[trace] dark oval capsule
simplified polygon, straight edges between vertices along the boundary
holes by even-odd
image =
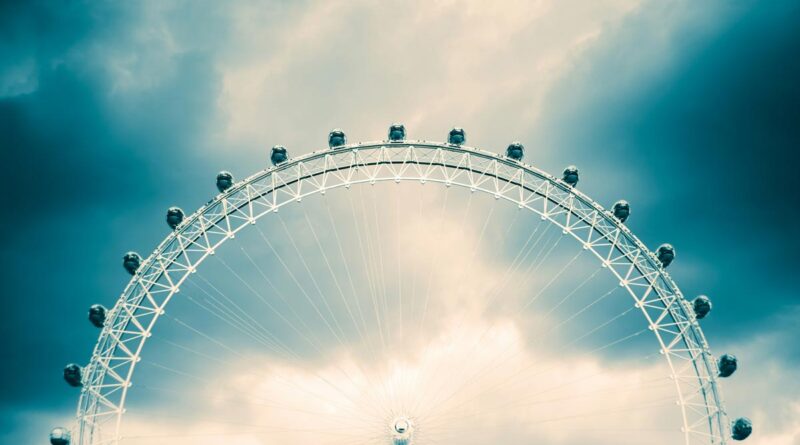
[[[123,266],[129,274],[134,275],[137,271],[141,265],[142,261],[142,257],[138,253],[134,252],[129,252],[124,255],[123,260]]]
[[[712,308],[712,304],[710,300],[706,295],[700,295],[693,300],[692,301],[692,308],[694,312],[697,319],[702,319],[707,316],[710,312]]]
[[[233,175],[227,171],[222,171],[217,174],[216,180],[216,186],[220,192],[224,192],[232,186],[234,181]]]
[[[328,138],[329,147],[333,149],[339,147],[346,145],[346,136],[344,132],[340,129],[333,129],[329,134],[329,140]]]
[[[277,145],[272,148],[270,157],[272,164],[276,166],[285,162],[288,160],[288,154],[286,148],[279,145]]]
[[[455,145],[460,145],[466,142],[466,137],[465,132],[462,128],[458,127],[453,127],[455,128],[451,129],[448,135],[448,143]]]
[[[57,427],[50,431],[50,445],[69,445],[71,440],[71,435],[69,431],[65,428],[61,427]]]
[[[63,375],[64,379],[69,385],[74,387],[78,387],[82,386],[82,370],[77,364],[71,363],[66,365],[63,371]]]
[[[107,309],[103,306],[99,304],[95,304],[90,307],[88,314],[88,318],[91,323],[96,327],[101,328],[103,327],[106,319]]]
[[[406,136],[406,130],[404,125],[400,123],[394,123],[389,127],[388,136],[388,140],[393,142],[397,142],[405,140]]]
[[[569,185],[573,187],[576,186],[579,180],[579,172],[577,166],[571,165],[564,169],[562,177],[562,180]]]
[[[628,202],[624,200],[619,200],[614,204],[613,209],[613,213],[615,217],[624,223],[630,215],[630,206]]]
[[[733,355],[727,354],[723,354],[718,361],[718,365],[719,377],[727,378],[734,374],[738,366],[738,362],[737,358]]]
[[[736,440],[743,440],[750,436],[752,432],[753,428],[752,422],[748,418],[744,417],[740,417],[732,423],[731,432],[732,438]]]
[[[672,263],[676,256],[675,248],[670,244],[666,243],[658,247],[656,255],[663,268],[666,268]]]
[[[520,142],[516,141],[508,145],[506,152],[506,156],[511,159],[518,161],[522,160],[524,156],[524,146]]]
[[[183,211],[178,207],[170,207],[167,212],[166,217],[166,222],[173,230],[177,228],[183,221],[185,216]]]

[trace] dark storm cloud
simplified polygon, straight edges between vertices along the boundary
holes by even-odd
[[[800,187],[800,177],[794,173],[800,139],[800,58],[800,6],[795,2],[720,4],[716,11],[691,5],[664,5],[637,13],[605,44],[591,52],[553,94],[556,144],[581,152],[580,159],[593,168],[587,174],[586,186],[611,180],[624,186],[618,193],[633,202],[632,228],[651,247],[667,241],[677,245],[679,258],[670,269],[687,294],[708,293],[716,300],[714,316],[705,321],[711,332],[737,329],[740,335],[759,329],[776,314],[800,303],[791,277],[798,266],[796,224],[800,211],[795,204]],[[663,42],[663,35],[656,32],[666,16],[680,17],[674,40]],[[611,203],[616,197],[604,189],[600,196]],[[663,48],[664,57],[651,53],[653,46]]]
[[[167,205],[184,202],[193,205],[204,201],[213,188],[211,180],[203,190],[177,186],[211,170],[192,157],[192,150],[202,146],[221,83],[213,66],[211,49],[183,39],[180,28],[168,35],[158,24],[179,15],[179,11],[152,11],[154,5],[61,3],[4,4],[0,10],[1,58],[0,134],[4,217],[0,225],[4,320],[0,329],[5,366],[0,369],[0,406],[18,413],[31,406],[59,407],[68,416],[77,394],[60,381],[60,368],[69,361],[84,362],[98,332],[85,321],[87,305],[98,301],[110,306],[126,278],[119,262],[125,250],[146,251],[164,233],[160,230],[137,230],[141,224],[165,230],[163,212]],[[168,42],[180,48],[165,51]],[[216,26],[218,36],[225,28]]]

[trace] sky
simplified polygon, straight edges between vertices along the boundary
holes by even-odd
[[[734,352],[741,360],[740,371],[724,387],[729,410],[751,417],[758,427],[749,444],[793,444],[800,440],[800,386],[796,380],[800,303],[793,274],[798,265],[796,234],[798,176],[793,171],[800,139],[800,6],[795,2],[652,2],[634,1],[562,2],[546,1],[294,2],[32,2],[0,5],[0,154],[3,170],[1,200],[7,216],[0,223],[3,304],[0,437],[7,442],[43,442],[51,426],[68,421],[78,397],[59,377],[64,363],[86,361],[98,332],[85,321],[87,306],[98,301],[110,307],[127,282],[119,260],[128,249],[148,253],[168,232],[162,216],[169,205],[195,209],[214,195],[214,174],[225,168],[241,178],[268,166],[268,147],[281,143],[295,156],[324,148],[329,129],[343,127],[351,142],[382,139],[390,122],[404,122],[412,139],[442,140],[451,126],[465,127],[470,145],[500,152],[513,139],[526,144],[526,161],[554,174],[570,163],[581,167],[580,189],[605,206],[623,197],[632,203],[631,229],[650,247],[670,241],[679,253],[670,271],[686,295],[709,294],[715,311],[702,325],[714,351]],[[439,201],[433,200],[423,208],[434,213]]]

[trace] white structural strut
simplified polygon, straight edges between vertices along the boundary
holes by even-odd
[[[165,307],[191,273],[224,242],[262,217],[304,197],[338,187],[389,181],[416,181],[458,186],[490,194],[536,213],[568,234],[593,254],[629,293],[660,345],[660,352],[669,364],[677,391],[676,400],[683,416],[685,444],[725,444],[729,428],[716,378],[716,364],[690,305],[651,251],[608,211],[582,193],[543,171],[502,156],[473,148],[440,143],[403,141],[355,144],[312,153],[260,172],[238,183],[190,215],[146,258],[110,312],[83,377],[83,388],[78,407],[77,430],[74,435],[80,445],[117,442],[127,393],[134,379],[134,371],[144,346]]]

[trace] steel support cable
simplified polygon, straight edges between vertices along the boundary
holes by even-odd
[[[427,280],[426,289],[424,295],[424,303],[422,309],[422,313],[420,317],[419,332],[421,338],[425,339],[425,325],[428,309],[435,267],[441,263],[442,252],[438,252],[434,264],[430,266],[427,276]],[[438,233],[441,234],[445,226],[445,215],[449,197],[450,187],[446,187],[439,214],[438,229]],[[414,385],[416,387],[418,376],[426,370],[426,364],[422,363],[417,368],[417,372],[415,376]],[[428,345],[426,345],[423,355],[427,354],[427,349]],[[413,405],[418,405],[419,401]],[[463,226],[463,220],[461,225]]]
[[[351,402],[356,403],[356,401],[349,398],[346,394],[342,392],[338,385],[335,384],[327,379],[323,377],[318,373],[314,371],[314,373],[318,378],[326,383],[338,392],[350,400]],[[241,357],[246,358],[246,357],[233,350],[228,347],[225,347]],[[210,339],[213,338],[206,334],[202,334],[203,337]],[[295,360],[302,361],[299,357],[295,356]],[[355,385],[357,385],[355,381],[350,378],[351,382]],[[200,331],[196,329],[192,328],[193,331],[200,333]],[[282,379],[289,384],[290,381],[286,379]],[[346,372],[340,368],[338,369],[345,374]],[[184,323],[180,323],[184,325],[188,327],[188,325]],[[275,352],[280,354],[279,350]],[[188,376],[192,373],[187,373]],[[179,372],[185,372],[184,370]],[[277,376],[280,378],[283,376]]]
[[[397,326],[397,336],[401,343],[404,341],[405,335],[403,315],[404,306],[403,301],[403,280],[404,282],[401,240],[402,227],[400,219],[400,206],[401,196],[399,187],[394,187],[395,189],[392,194],[394,195],[394,212],[395,248],[395,259],[397,275],[397,291],[398,295],[397,308],[397,315],[398,321]],[[413,393],[413,389],[409,383],[408,374],[400,375],[400,391],[406,390],[400,397],[400,411],[404,413],[408,412],[408,401]]]
[[[403,280],[404,282],[401,252],[401,235],[400,212],[400,192],[396,189],[393,194],[394,196],[394,223],[396,236],[395,239],[395,258],[397,270],[398,312],[398,338],[404,338],[403,321]]]
[[[319,309],[305,289],[300,283],[296,276],[286,264],[283,259],[258,226],[256,224],[256,228],[262,239],[267,245],[283,267],[284,269],[300,291],[332,334],[341,344],[341,340],[336,334],[326,318]]]
[[[348,262],[348,261],[344,253],[343,245],[340,238],[336,223],[333,218],[331,210],[326,197],[323,201],[330,224],[330,227],[334,235],[334,238],[337,244],[339,253],[343,264],[345,264],[345,271],[355,302],[357,311],[365,333],[367,332],[367,324],[363,314],[360,302],[360,292],[356,288]],[[371,341],[368,340],[368,347],[372,349]]]
[[[478,339],[473,345],[470,349],[476,349],[483,341],[487,334],[493,330],[497,323],[493,322],[486,328],[482,332]],[[496,357],[499,358],[503,354],[511,347],[515,346],[519,340],[517,340],[508,345],[497,352]],[[556,277],[560,275],[565,269],[569,267],[580,254],[583,251],[579,251],[577,255],[569,262],[564,266],[563,266],[561,271],[556,275]],[[468,379],[464,379],[462,386],[466,384],[466,382],[471,380],[478,375],[481,375],[481,371],[478,371],[472,378]],[[447,399],[448,399],[461,389],[459,386]],[[459,374],[459,377],[464,374],[464,370],[468,367],[464,367]],[[549,248],[547,256],[551,251],[552,253],[553,248]],[[560,239],[560,237],[553,246],[554,248]],[[490,361],[490,364],[496,362],[494,361]],[[523,309],[524,309],[528,306],[526,305]],[[433,399],[434,401],[437,399]]]
[[[342,346],[345,347],[344,339],[346,335],[342,329],[340,324],[336,316],[329,303],[325,292],[323,292],[318,283],[313,272],[309,266],[304,256],[300,251],[295,241],[293,231],[289,230],[281,214],[282,213],[277,213],[279,221],[285,232],[292,247],[306,272],[312,285],[321,299],[324,306],[328,311],[335,326],[341,336],[334,334],[334,335]]]
[[[602,267],[599,267],[590,275],[585,279],[572,291],[568,293],[551,308],[543,317],[546,318],[550,315],[564,303],[577,293],[581,289],[593,279],[602,269]]]
[[[468,399],[461,403],[467,403],[488,392],[493,391],[505,385],[510,381],[517,378],[522,373],[535,368],[536,362],[526,367],[509,377],[503,380],[491,387],[482,390]],[[606,349],[634,338],[648,330],[646,328],[633,333],[611,341],[586,353],[588,354],[592,354]],[[560,363],[556,363],[528,377],[534,377],[554,368]],[[439,406],[434,406],[428,411],[431,412]],[[435,418],[433,417],[429,417],[426,413],[425,418]]]
[[[571,258],[569,262],[558,271],[543,287],[539,288],[538,292],[523,306],[521,310],[525,310],[532,304],[561,276],[579,257],[583,253],[583,249]]]
[[[303,212],[305,220],[308,225],[316,244],[319,249],[328,270],[337,288],[351,320],[364,345],[372,356],[373,360],[377,360],[377,358],[372,350],[372,348],[364,333],[360,329],[351,309],[346,297],[339,283],[335,273],[317,233],[304,208]],[[369,376],[369,373],[362,369],[361,371],[368,380],[372,382]]]
[[[278,348],[283,348],[282,352],[291,354],[291,350],[280,344],[274,336],[262,325],[255,320],[233,300],[213,285],[202,274],[197,273],[198,278],[207,284],[219,297],[214,296],[205,288],[199,284],[193,281],[187,280],[187,283],[201,291],[206,297],[205,303],[219,314],[226,316],[234,323],[239,323],[243,328],[247,329],[255,335]],[[189,295],[188,299],[198,305],[198,302]],[[226,300],[227,304],[219,300],[220,297]]]
[[[501,278],[501,284],[495,286],[495,291],[490,294],[490,297],[484,308],[480,313],[478,318],[482,317],[491,305],[492,300],[496,297],[505,286],[505,283],[516,270],[534,249],[547,231],[549,227],[545,227],[545,229],[530,248],[526,250],[530,242],[541,227],[541,219],[536,228],[528,238],[522,248],[518,252],[511,264],[506,269]],[[440,384],[438,392],[430,397],[433,401],[437,398],[439,393],[444,390],[445,386]],[[460,330],[465,320],[466,314],[464,314],[459,325]],[[517,261],[523,253],[525,252],[520,261]],[[463,338],[463,334],[459,336],[459,341]],[[464,374],[464,369],[462,369],[460,374]]]
[[[360,411],[352,411],[359,402],[351,398],[346,394],[341,392],[339,387],[315,372],[314,373],[318,378],[326,383],[350,401],[353,407],[349,408],[332,399],[328,398],[299,385],[291,379],[285,377],[284,375],[272,372],[271,375],[280,381],[295,388],[299,391],[305,393],[322,401],[350,410],[352,415],[360,416],[364,413]],[[246,361],[248,365],[244,374],[261,379],[265,378],[265,374],[259,374],[251,371],[259,367],[250,357],[243,356],[236,351],[226,346],[226,348]],[[169,368],[164,365],[158,364],[158,367],[164,369],[204,382],[208,386],[212,386],[213,382],[203,377],[198,376],[192,372],[183,371],[173,368]],[[197,354],[205,358],[209,358],[222,364],[231,364],[222,360],[216,359],[193,349],[173,342],[169,342],[188,352]],[[191,328],[192,331],[196,332],[206,338],[211,339],[213,338],[195,328]],[[139,387],[144,387],[155,388],[148,385],[139,385]]]
[[[541,390],[538,390],[532,393],[518,392],[514,393],[518,400],[526,399],[548,393],[582,381],[586,381],[604,375],[610,371],[607,369],[602,369],[599,371],[591,374],[570,379],[555,385],[551,385]],[[475,395],[472,398],[441,412],[452,412],[483,395],[490,391],[487,390]],[[543,403],[542,399],[538,400],[535,399],[526,403],[515,403],[507,401],[500,408],[511,406],[522,406]],[[625,341],[638,335],[643,331],[639,331],[611,342],[605,347],[610,347],[621,342]],[[533,377],[541,375],[550,370],[554,370],[560,363],[556,363],[528,377]],[[672,386],[673,382],[668,377],[662,377],[651,381],[663,381],[662,385]],[[637,362],[646,362],[653,358],[654,354],[649,354],[637,359]],[[572,398],[585,397],[586,393],[581,393],[567,398]],[[523,370],[507,379],[509,381],[517,377]],[[604,388],[603,391],[618,390],[615,388]],[[492,391],[505,385],[500,383],[497,387],[492,388]],[[630,382],[624,381],[622,383],[628,388]],[[562,399],[550,399],[550,401],[556,401]],[[637,387],[636,391],[642,390]]]
[[[473,263],[472,259],[479,248],[485,236],[485,229],[495,210],[495,201],[492,201],[492,206],[485,219],[481,232],[470,257],[470,268]],[[473,201],[473,193],[469,193],[468,202],[462,215],[460,224],[458,226],[461,230],[465,227]],[[418,381],[419,375],[423,374],[427,375],[428,367],[426,363],[422,363],[422,366],[419,366],[414,376],[414,386],[416,386]],[[426,308],[427,308],[430,291],[433,270],[432,268],[428,278],[428,290],[426,293]],[[442,215],[440,215],[440,231],[444,221],[444,212],[447,201],[447,193],[446,195],[444,205],[442,209]],[[421,397],[417,397],[417,401],[413,405],[412,411],[416,412],[423,400]],[[438,375],[441,364],[440,361],[438,364],[434,364],[434,371],[432,375]],[[422,357],[427,357],[431,342],[427,342]],[[424,325],[424,317],[425,313],[423,311],[423,319],[421,327],[421,332],[423,332],[422,325]],[[448,187],[445,193],[449,192],[450,188]],[[469,272],[465,270],[464,273]],[[463,280],[458,281],[463,282]]]
[[[308,334],[313,343],[312,348],[315,344],[321,346],[322,343],[305,321],[297,312],[291,302],[275,285],[263,269],[252,257],[243,246],[240,245],[240,250],[257,271],[274,293],[289,310],[295,319]],[[264,301],[265,305],[274,311],[271,304]]]
[[[315,346],[312,340],[310,339],[287,318],[270,303],[265,296],[255,289],[243,277],[224,261],[221,257],[217,256],[217,260],[240,282],[246,287],[248,291],[264,304],[295,332],[314,348]],[[290,354],[296,355],[292,348],[280,341],[276,335],[272,333],[260,323],[253,318],[247,311],[245,311],[229,297],[215,286],[207,279],[198,273],[202,280],[218,293],[224,297],[229,303],[235,307],[256,325],[260,329],[264,331],[271,339],[280,345]],[[320,353],[322,350],[317,349]]]
[[[674,405],[675,401],[674,397],[663,397],[652,400],[648,400],[643,403],[614,409],[603,408],[578,414],[566,416],[553,417],[536,420],[534,419],[526,423],[526,426],[572,420],[580,418],[591,418],[600,415],[616,414],[650,408],[656,408]],[[462,435],[466,433],[470,433],[474,434],[476,428],[481,428],[487,432],[493,433],[494,428],[486,428],[485,426],[474,424],[467,424],[465,425],[457,425],[446,428],[438,427],[438,429],[446,431],[451,430],[457,431],[458,435]],[[436,427],[429,428],[436,430]]]
[[[316,231],[313,226],[304,207],[303,212],[304,219],[310,231],[323,260],[338,292],[353,325],[361,340],[366,344],[366,339],[351,309],[348,301],[330,262],[323,246]]]
[[[602,295],[597,299],[590,303],[571,317],[565,321],[568,321],[574,318],[578,315],[583,312],[587,309],[600,301],[612,293],[616,289],[616,285],[608,292]],[[494,361],[495,364],[490,370],[495,368],[500,365],[496,363],[503,363],[519,354],[519,350],[517,353],[500,361]],[[603,322],[600,327],[602,327],[608,324],[608,322]],[[563,322],[555,327],[561,326],[565,323]],[[546,333],[546,335],[539,337],[542,338],[548,337]],[[630,309],[625,311],[625,313],[630,312]],[[619,316],[612,318],[615,319],[619,317]],[[548,333],[552,332],[552,328]],[[594,329],[597,330],[597,328]]]
[[[180,320],[174,319],[176,322],[210,341],[215,343],[232,353],[249,362],[249,357],[242,355],[237,351],[227,346],[210,336]],[[323,400],[324,398],[314,393],[310,392],[304,388],[292,383],[290,380],[282,379],[287,383],[292,384],[301,391]],[[249,372],[247,374],[253,376],[260,377],[262,376]],[[256,368],[258,366],[251,366],[250,369]],[[280,374],[275,376],[281,378]],[[332,402],[332,400],[328,399],[327,400]]]
[[[291,433],[319,433],[319,429],[297,428],[289,428],[283,427],[279,428],[275,428],[270,425],[258,424],[227,419],[205,418],[200,418],[187,416],[183,416],[171,413],[145,414],[139,413],[138,417],[159,419],[166,418],[183,419],[197,422],[221,424],[237,426],[243,426],[261,428],[260,433],[280,433],[284,432]],[[326,427],[325,434],[358,437],[362,437],[356,432],[352,432],[352,428],[343,428]],[[135,436],[126,436],[129,437],[137,437]]]
[[[353,423],[357,419],[361,419],[363,412],[352,411],[352,407],[348,413],[334,413],[329,410],[323,411],[311,411],[271,399],[256,397],[248,394],[243,397],[222,397],[218,396],[212,397],[206,397],[202,400],[225,405],[227,404],[240,406],[256,406],[279,409],[282,411],[290,411],[298,413],[320,416],[319,418],[330,417],[337,419],[336,422],[345,425]],[[168,393],[180,396],[183,393],[174,389],[159,387],[148,385],[137,385],[143,389],[163,394]],[[333,402],[332,400],[323,397],[309,391],[303,391],[321,401]],[[346,411],[349,407],[344,407]]]
[[[378,261],[375,265],[378,271],[378,280],[380,284],[383,302],[384,321],[386,322],[387,336],[391,336],[391,318],[389,315],[389,302],[384,261],[383,249],[385,244],[380,238],[380,234],[384,232],[381,229],[381,224],[378,217],[377,204],[377,198],[375,192],[375,185],[371,184],[369,188],[372,196],[372,212],[374,223],[373,227],[378,236],[374,237],[374,246],[376,246],[377,256]],[[373,230],[368,230],[370,243],[372,243],[373,237]],[[362,200],[362,205],[365,203]]]
[[[522,350],[518,350],[510,356],[500,359],[491,360],[488,365],[483,368],[474,375],[465,381],[475,382],[475,378],[483,379],[488,372],[492,371],[518,355],[522,352]],[[564,346],[571,346],[577,343],[577,341],[585,337],[584,335],[578,339],[574,339]],[[608,324],[606,320],[606,322],[601,323],[600,328]],[[546,334],[539,337],[540,339],[549,337]],[[450,397],[454,396],[458,392],[454,390]],[[612,292],[609,292],[599,299],[601,299]],[[527,368],[519,372],[527,371],[530,368]],[[598,350],[590,352],[600,352]],[[597,331],[596,327],[593,331]],[[645,331],[643,329],[640,333]],[[513,376],[516,377],[518,373]],[[617,288],[613,288],[612,291]],[[508,348],[504,349],[508,351]]]
[[[348,263],[338,231],[337,226],[333,218],[332,214],[326,198],[324,200],[326,211],[337,245],[339,253],[344,265]],[[360,302],[359,292],[357,291],[349,266],[345,266],[346,273],[355,301],[358,314],[365,331],[367,330],[367,323],[364,317]],[[365,345],[374,362],[378,363],[378,356],[373,345],[371,340],[368,337],[364,339]],[[354,206],[353,208],[353,215],[355,219]],[[363,250],[361,250],[362,254],[363,259]]]
[[[375,272],[376,263],[371,241],[372,239],[370,227],[364,202],[363,194],[359,187],[360,207],[360,212],[358,212],[352,198],[348,192],[349,201],[351,205],[351,212],[356,230],[359,247],[364,265],[364,271],[368,279],[370,285],[370,289],[369,293],[376,322],[376,326],[380,337],[383,350],[378,352],[378,356],[384,356],[387,352],[387,338],[384,337],[384,319],[381,317],[382,307],[378,300],[379,296],[379,278]],[[390,391],[388,390],[384,381],[378,376],[380,383],[380,390],[375,394],[380,401],[383,412],[390,411],[389,396]],[[364,237],[359,235],[369,233],[369,235]],[[366,251],[363,249],[366,244]],[[383,310],[385,318],[386,313]]]
[[[459,289],[459,293],[463,288],[466,274],[471,270],[475,263],[476,256],[485,237],[486,229],[494,214],[495,208],[494,201],[492,201],[492,205],[490,209],[486,214],[478,239],[473,248],[470,256],[468,268],[463,271],[458,281]],[[472,202],[472,194],[470,194],[468,205],[463,218],[462,225],[463,227]],[[435,365],[433,375],[438,375],[442,365],[441,361]],[[466,315],[462,314],[460,318],[459,328],[456,332],[460,331],[460,328]],[[426,356],[431,343],[426,344],[424,356]],[[419,409],[420,398],[414,408],[415,411]]]
[[[608,387],[604,387],[599,390],[584,392],[567,396],[556,397],[545,399],[538,399],[522,402],[507,402],[498,408],[518,408],[527,406],[551,404],[557,402],[561,402],[570,400],[581,399],[602,394],[613,394],[618,395],[627,392],[638,392],[642,390],[641,386],[631,387],[628,381],[622,381],[618,386]],[[666,390],[673,387],[673,382],[666,377],[662,377],[657,380],[660,383],[653,383],[647,386],[647,388],[662,388]],[[539,391],[531,395],[539,395],[550,391]],[[528,395],[526,395],[518,399],[527,398]],[[565,385],[559,385],[560,388]],[[670,389],[670,392],[675,391]]]
[[[468,216],[473,202],[472,198],[473,194],[471,192],[468,197],[468,201],[461,219],[462,223],[458,226],[462,231]],[[412,383],[409,387],[413,390],[417,386],[421,368],[423,368],[422,363],[414,372]],[[422,356],[423,360],[427,357],[430,345],[430,342],[425,344],[421,358]],[[418,396],[413,404],[411,411],[416,411],[421,400]],[[424,332],[420,329],[419,333],[424,337]],[[438,374],[438,369],[435,370],[434,375]],[[442,210],[444,212],[444,206]]]
[[[215,291],[252,322],[254,326],[282,348],[287,354],[300,358],[296,353],[293,348],[287,345],[261,323],[256,320],[253,316],[236,304],[232,298],[215,286],[203,276],[198,273],[198,276]],[[218,257],[217,259],[238,281],[244,285],[246,289],[261,301],[266,303],[267,299],[256,290],[237,272],[222,259]],[[280,311],[274,310],[272,311],[292,329],[313,346],[313,344],[291,321],[284,317]],[[229,306],[219,303],[224,309],[231,310]]]
[[[201,303],[189,295],[185,295],[186,299],[207,312],[213,315],[238,331],[246,335],[258,343],[271,349],[277,354],[282,355],[286,352],[280,350],[277,346],[255,332],[251,328],[247,327],[240,322],[236,322],[228,318],[230,315],[220,311],[217,306],[209,306],[206,304]]]
[[[377,325],[383,339],[390,340],[388,330],[385,330],[386,325],[385,296],[384,286],[382,285],[380,272],[377,269],[378,263],[374,247],[373,248],[372,225],[369,221],[362,189],[358,187],[359,199],[359,223],[362,223],[358,232],[363,238],[366,248],[367,259],[365,264],[369,275],[372,279],[373,287],[373,302]],[[385,352],[387,349],[387,345],[385,342],[383,345]]]
[[[302,264],[306,270],[313,284],[323,301],[323,303],[330,313],[336,326],[341,334],[346,337],[325,296],[313,275],[315,275],[299,250],[291,232],[283,219],[279,213],[279,219],[288,236],[289,240]],[[340,370],[351,382],[356,387],[357,383],[347,371],[339,366],[337,366]],[[364,377],[369,380],[369,375],[357,361],[353,361],[357,366]],[[347,350],[347,345],[342,338],[338,337],[332,332],[337,339],[344,352]],[[376,404],[385,407],[385,399],[382,403],[379,399]]]
[[[363,264],[364,275],[366,279],[369,288],[368,292],[372,306],[374,316],[380,340],[380,343],[384,351],[387,349],[386,342],[380,320],[380,316],[378,310],[378,304],[376,298],[377,289],[373,279],[369,258],[364,248],[364,243],[361,236],[356,236],[357,243]],[[360,220],[357,215],[356,210],[356,206],[350,193],[347,193],[354,224],[356,229],[356,233],[364,233],[363,229],[361,229]]]
[[[358,323],[355,318],[348,302],[341,287],[323,246],[311,221],[308,217],[308,213],[303,207],[303,215],[320,252],[327,268],[338,290],[351,321],[353,322],[353,326],[364,344],[372,355],[372,350],[365,336],[358,327]],[[371,387],[377,387],[376,386],[370,377],[370,373],[366,371],[359,365],[359,369],[362,374],[370,383]],[[372,358],[375,358],[374,353]],[[380,401],[375,401],[379,403],[380,405]]]
[[[425,324],[428,306],[430,298],[432,284],[435,267],[431,267],[428,274],[425,296],[419,331],[421,333],[425,333]],[[444,227],[444,216],[446,211],[450,189],[449,187],[445,189],[445,194],[439,216],[439,228],[438,232],[441,233]],[[441,262],[436,260],[435,264],[439,264]],[[440,259],[441,255],[436,256]]]
[[[342,341],[336,334],[333,329],[308,293],[302,286],[297,278],[288,267],[283,259],[266,237],[260,227],[256,226],[256,228],[262,239],[267,245],[289,275],[302,294],[304,295],[311,306],[312,306],[328,328],[333,336],[339,340],[340,344],[344,347],[344,343]],[[354,385],[356,384],[352,377],[346,371],[339,367],[339,369]],[[310,344],[321,354],[324,352],[312,342]],[[293,330],[303,337],[303,334],[294,326]],[[238,277],[246,286],[250,287],[239,275]],[[294,325],[287,321],[292,327]]]

